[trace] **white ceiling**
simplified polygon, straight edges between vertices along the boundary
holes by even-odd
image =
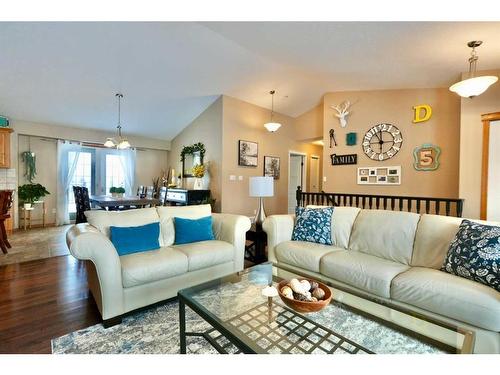
[[[116,124],[116,103],[114,94],[119,91],[124,94],[122,117],[125,132],[169,140],[182,130],[222,93],[262,106],[270,107],[269,89],[276,89],[275,110],[291,116],[296,116],[315,106],[325,92],[349,90],[434,87],[447,87],[466,69],[469,52],[465,42],[479,38],[485,42],[479,49],[479,70],[500,68],[500,23],[465,23],[303,22],[238,23],[233,22],[195,23],[118,23],[5,23],[0,23],[0,113],[16,119],[106,130],[111,130]]]

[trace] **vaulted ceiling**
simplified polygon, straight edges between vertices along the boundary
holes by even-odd
[[[265,107],[270,108],[269,90],[276,89],[275,110],[291,116],[297,116],[317,104],[325,92],[350,90],[447,87],[466,69],[469,52],[465,42],[475,39],[483,40],[484,44],[479,49],[479,70],[500,68],[500,23],[467,23],[445,22],[406,23],[400,22],[238,22],[182,23],[178,22],[134,23],[123,22],[87,23],[14,23],[2,22],[0,28],[0,113],[16,119],[96,129],[111,130],[116,126],[116,91],[124,94],[122,118],[124,132],[170,140],[223,93]]]

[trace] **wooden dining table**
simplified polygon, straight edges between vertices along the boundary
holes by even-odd
[[[146,197],[142,198],[138,196],[131,196],[115,197],[107,195],[90,195],[89,200],[96,205],[105,209],[110,209],[121,207],[134,207],[139,208],[147,206],[155,206],[160,204],[159,199]]]

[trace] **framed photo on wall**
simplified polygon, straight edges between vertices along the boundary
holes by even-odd
[[[279,179],[280,175],[280,159],[279,157],[271,156],[264,156],[264,176],[267,177],[272,177],[275,179]]]
[[[238,165],[240,166],[253,167],[257,167],[258,163],[258,143],[250,141],[240,140],[238,142],[239,151],[238,156]]]

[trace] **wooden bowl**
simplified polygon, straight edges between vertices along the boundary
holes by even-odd
[[[317,312],[321,310],[325,307],[330,303],[332,297],[332,293],[329,287],[324,284],[314,280],[303,278],[298,278],[299,281],[304,280],[313,281],[317,282],[319,286],[325,293],[324,299],[316,302],[305,301],[301,301],[285,297],[281,292],[282,288],[290,282],[286,280],[282,280],[278,285],[278,293],[281,299],[287,306],[296,311],[304,313]]]

